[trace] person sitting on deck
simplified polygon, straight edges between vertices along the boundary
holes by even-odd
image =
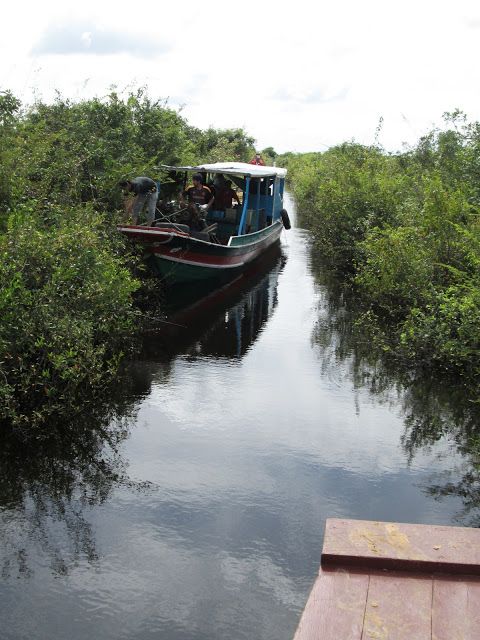
[[[131,193],[135,196],[132,202],[126,205],[127,212],[131,214],[134,226],[138,224],[139,216],[144,206],[147,205],[147,224],[151,226],[155,218],[155,214],[158,195],[157,183],[153,179],[143,176],[130,180],[125,180],[120,182],[118,186],[122,187],[127,194]]]
[[[192,231],[202,231],[207,226],[205,221],[201,216],[201,212],[205,213],[209,210],[213,203],[214,197],[210,189],[203,184],[203,175],[199,173],[193,175],[193,186],[188,187],[184,192],[180,194],[180,201],[181,205],[185,206],[185,197],[187,200],[187,206],[186,210],[181,216],[180,222],[189,226]]]
[[[179,223],[188,225],[191,232],[200,232],[204,230],[207,226],[207,224],[203,218],[201,217],[201,213],[198,207],[195,203],[189,203],[187,207],[180,215],[178,221]]]
[[[180,201],[183,206],[185,203],[185,197],[190,205],[192,203],[200,206],[202,210],[207,211],[211,208],[214,200],[213,194],[209,188],[203,184],[203,175],[199,173],[193,175],[193,186],[188,187],[180,196]]]

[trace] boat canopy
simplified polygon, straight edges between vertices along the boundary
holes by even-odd
[[[218,163],[204,164],[196,166],[176,166],[160,165],[160,168],[168,170],[200,172],[219,173],[226,175],[239,176],[248,176],[258,178],[276,176],[280,178],[286,178],[287,170],[283,168],[267,166],[255,165],[247,163],[237,162],[226,162],[224,163]]]

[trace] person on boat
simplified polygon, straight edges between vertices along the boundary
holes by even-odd
[[[193,186],[188,187],[180,196],[180,203],[184,205],[186,197],[188,203],[197,205],[205,212],[210,209],[214,201],[214,197],[210,188],[203,184],[203,178],[202,174],[198,173],[193,175]]]
[[[186,208],[178,221],[189,226],[191,231],[202,231],[207,226],[203,217],[213,204],[214,200],[214,196],[210,188],[203,184],[204,178],[200,172],[192,176],[193,184],[180,194],[180,202],[183,207],[186,203]]]
[[[222,187],[217,189],[215,194],[214,209],[216,210],[223,211],[228,208],[232,208],[234,199],[240,206],[240,200],[237,193],[231,187],[232,183],[230,179],[224,182]]]
[[[265,163],[261,156],[259,152],[257,152],[250,162],[249,164],[264,166],[265,166]]]
[[[191,231],[196,232],[200,232],[204,230],[207,226],[205,219],[201,216],[201,211],[197,205],[193,202],[188,204],[186,210],[183,211],[178,222],[182,224],[187,224]]]
[[[119,186],[123,188],[126,193],[135,195],[133,201],[128,209],[131,213],[132,219],[134,225],[138,224],[140,214],[145,206],[147,207],[147,224],[151,225],[155,218],[155,213],[158,196],[158,189],[157,184],[153,179],[143,176],[128,180],[120,181]]]

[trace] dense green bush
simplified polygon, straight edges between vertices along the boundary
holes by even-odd
[[[362,256],[362,263],[355,280],[363,292],[378,310],[396,317],[404,315],[412,305],[418,305],[429,299],[434,268],[431,249],[424,235],[415,227],[388,227],[384,229],[375,228],[360,245]]]
[[[153,282],[133,251],[129,252],[114,226],[122,219],[122,195],[117,183],[122,179],[146,174],[162,181],[164,176],[159,166],[222,160],[248,160],[254,150],[254,140],[241,129],[202,131],[192,126],[163,100],[152,100],[143,88],[123,97],[113,90],[105,98],[77,101],[65,100],[60,94],[51,105],[41,101],[25,106],[9,91],[0,91],[0,370],[0,421],[39,435],[48,416],[76,413],[83,403],[113,376],[130,335],[142,325],[142,317],[156,315],[161,294],[157,281]]]
[[[91,202],[97,210],[111,213],[121,207],[121,191],[118,187],[119,180],[137,175],[148,175],[156,179],[164,177],[158,166],[222,160],[247,160],[252,153],[254,140],[241,129],[219,130],[210,128],[204,132],[189,125],[179,112],[173,109],[163,100],[152,100],[143,88],[123,98],[114,91],[104,98],[73,102],[59,95],[52,105],[40,101],[22,109],[18,100],[8,92],[0,93],[0,161],[10,169],[0,185],[0,214],[5,225],[6,214],[13,206],[35,199],[38,216],[49,216],[52,204],[63,206]]]
[[[364,239],[371,228],[395,222],[397,210],[396,204],[408,189],[409,177],[397,170],[396,159],[384,156],[378,149],[349,143],[331,149],[323,154],[307,154],[303,163],[301,158],[289,159],[288,166],[292,186],[299,203],[304,223],[314,231],[314,237],[319,249],[328,260],[343,270],[351,270],[356,257],[357,243]]]
[[[352,143],[333,148],[324,153],[297,155],[291,154],[278,158],[288,166],[291,185],[297,198],[302,222],[312,230],[315,252],[341,272],[356,289],[363,304],[364,326],[370,324],[383,347],[416,364],[422,364],[469,375],[478,380],[480,295],[480,123],[469,124],[461,113],[446,114],[447,130],[436,130],[421,139],[415,148],[399,154],[387,154],[377,147],[365,147]]]
[[[480,374],[480,281],[476,285],[464,286],[451,286],[433,296],[431,302],[419,308],[413,307],[402,326],[400,332],[400,340],[407,356],[416,360],[420,358],[423,363],[438,365],[446,369],[460,371],[467,376],[477,378]]]
[[[52,203],[67,206],[77,203],[92,202],[98,210],[111,211],[121,206],[121,192],[118,188],[119,179],[140,174],[158,177],[154,166],[163,163],[170,164],[194,157],[194,146],[191,140],[191,128],[181,116],[162,101],[152,102],[142,89],[122,100],[114,91],[103,100],[94,99],[74,103],[59,96],[53,104],[37,103],[26,108],[16,124],[15,146],[23,152],[17,156],[15,179],[19,202],[35,198],[38,212],[49,212]]]
[[[131,303],[132,295],[139,285],[126,268],[112,237],[105,234],[102,218],[88,207],[66,210],[57,227],[39,227],[34,212],[24,209],[11,214],[7,234],[0,238],[0,421],[8,421],[19,427],[33,427],[44,421],[46,415],[68,405],[71,410],[78,410],[87,394],[100,385],[111,371],[115,370],[125,342],[134,325],[134,310]]]

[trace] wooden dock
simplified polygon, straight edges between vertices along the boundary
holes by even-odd
[[[419,525],[353,520],[327,519],[320,569],[293,640],[480,640],[480,530],[460,527]]]

